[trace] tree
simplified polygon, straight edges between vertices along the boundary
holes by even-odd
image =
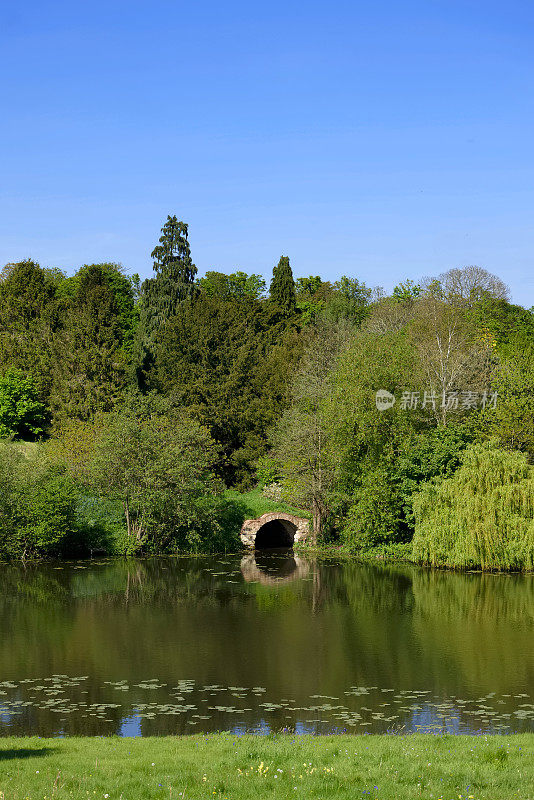
[[[304,298],[308,299],[314,296],[323,288],[324,284],[320,276],[309,276],[307,277],[300,277],[295,282],[295,291],[298,299]]]
[[[82,281],[86,279],[88,272],[98,270],[101,276],[114,298],[120,330],[120,345],[127,357],[131,359],[131,352],[138,321],[138,310],[135,305],[135,301],[138,290],[138,275],[130,276],[125,274],[122,265],[108,262],[98,264],[84,265],[73,276],[61,279],[57,285],[56,296],[62,302],[64,307],[68,307],[70,303],[75,303],[80,294],[80,286]]]
[[[472,265],[461,268],[452,269],[439,275],[437,279],[426,279],[422,282],[426,288],[431,284],[440,288],[443,299],[450,303],[466,308],[471,308],[479,301],[485,297],[501,300],[509,300],[509,290],[502,280],[481,267]]]
[[[331,295],[327,300],[325,315],[330,319],[334,321],[346,319],[356,324],[361,324],[364,319],[368,317],[369,313],[369,305],[373,291],[356,278],[351,278],[344,275],[337,281],[333,285],[333,291]]]
[[[295,285],[288,257],[282,256],[279,261],[278,265],[274,267],[270,288],[270,298],[272,302],[288,313],[293,313],[296,308],[296,302]]]
[[[330,282],[325,282],[318,276],[299,277],[295,282],[295,291],[298,311],[299,311],[301,323],[305,325],[315,323],[324,312],[329,298],[332,294],[333,290]]]
[[[420,285],[416,284],[408,278],[405,282],[401,282],[394,288],[392,297],[399,302],[405,303],[409,303],[416,299],[420,295],[421,291]]]
[[[38,398],[37,388],[35,382],[31,376],[25,376],[20,370],[8,369],[0,379],[0,438],[11,437],[34,438],[44,433],[46,421],[46,409],[44,405]]]
[[[482,336],[485,336],[503,359],[513,358],[518,354],[534,351],[534,312],[517,305],[513,305],[502,299],[495,299],[488,295],[483,295],[470,311],[470,316],[480,331]]]
[[[528,465],[525,455],[500,450],[493,441],[471,446],[465,452],[461,466],[452,477],[425,484],[414,500],[416,525],[413,543],[413,554],[415,559],[427,564],[460,568],[505,569],[533,569],[534,562],[534,468]]]
[[[527,350],[509,356],[501,362],[495,372],[492,388],[496,393],[496,402],[494,407],[488,407],[484,415],[487,434],[496,437],[503,447],[524,452],[534,462],[534,350]]]
[[[405,495],[397,464],[404,443],[432,424],[419,407],[404,409],[400,400],[404,390],[419,391],[423,380],[417,354],[404,332],[376,333],[361,329],[353,331],[349,344],[340,357],[333,379],[333,389],[329,415],[329,439],[340,463],[331,502],[338,530],[351,549],[360,550],[383,542],[402,541],[410,536],[409,526],[404,513]],[[376,402],[378,389],[392,394],[396,401],[387,409],[378,408]]]
[[[244,272],[240,271],[227,275],[221,272],[207,271],[205,276],[198,281],[199,286],[203,292],[212,297],[218,297],[222,299],[242,299],[246,298],[259,300],[264,294],[266,287],[265,282],[261,276],[257,274],[248,275]]]
[[[433,292],[427,292],[417,300],[408,328],[411,340],[419,354],[420,362],[426,372],[426,384],[424,388],[429,399],[428,408],[432,410],[439,424],[444,425],[462,413],[462,399],[468,392],[475,393],[482,392],[490,387],[495,361],[491,346],[479,333],[475,325],[462,307],[436,296]]]
[[[346,328],[322,323],[317,327],[301,361],[292,385],[290,405],[275,428],[273,435],[274,452],[283,476],[282,484],[292,501],[309,509],[312,515],[313,540],[317,542],[329,512],[329,495],[335,483],[337,462],[335,450],[331,446],[328,427],[328,411],[332,398],[332,375],[338,356],[346,341]]]
[[[78,273],[72,298],[68,297],[64,300],[61,316],[61,323],[54,337],[51,400],[51,409],[57,421],[69,418],[88,419],[98,411],[110,411],[123,399],[127,378],[126,371],[128,356],[124,346],[131,331],[128,320],[125,326],[125,307],[119,303],[116,292],[110,283],[108,265],[97,265],[84,266]],[[130,310],[133,319],[133,296],[129,294]]]
[[[33,376],[40,399],[46,402],[50,389],[50,376],[52,360],[51,344],[57,325],[56,285],[61,276],[54,270],[45,270],[33,261],[28,260],[7,265],[0,274],[0,371],[12,368],[17,368]]]
[[[176,216],[169,216],[161,230],[160,244],[155,247],[151,254],[155,276],[144,281],[141,287],[140,308],[140,322],[136,339],[134,358],[137,385],[146,391],[149,371],[153,365],[154,355],[154,342],[156,334],[177,311],[180,304],[198,291],[194,281],[197,269],[192,261],[188,239],[188,224],[178,220]]]
[[[210,470],[214,455],[213,443],[206,430],[184,415],[174,413],[168,408],[164,414],[150,398],[136,406],[127,406],[120,412],[108,416],[96,441],[94,455],[90,466],[91,483],[103,496],[119,500],[123,506],[130,551],[142,546],[159,552],[178,549],[192,550],[201,548],[203,535],[207,536],[210,526],[216,526],[216,521],[210,512],[212,499],[220,489]]]
[[[300,350],[300,337],[291,319],[277,307],[250,299],[222,299],[202,294],[194,300],[183,305],[158,336],[153,381],[158,391],[172,398],[176,405],[187,410],[199,422],[207,427],[220,448],[216,471],[228,485],[249,486],[254,476],[254,462],[267,448],[267,431],[286,406],[289,374]]]
[[[355,302],[359,306],[366,305],[370,301],[372,294],[372,289],[368,288],[365,283],[360,281],[356,278],[351,278],[344,275],[332,285],[334,290],[339,293],[348,300]]]

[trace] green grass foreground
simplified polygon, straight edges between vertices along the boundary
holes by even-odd
[[[418,798],[438,800],[498,800],[534,798],[534,734],[502,736],[443,736],[417,735],[397,736],[339,736],[317,737],[282,734],[268,737],[216,734],[201,736],[146,738],[67,738],[63,739],[7,738],[0,741],[0,799],[5,800],[46,800],[66,798],[102,798],[112,800],[143,800],[147,799],[194,800],[213,798],[233,800],[261,800],[272,797],[313,800],[321,798],[399,800]]]

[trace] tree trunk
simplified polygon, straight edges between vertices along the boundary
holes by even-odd
[[[316,499],[318,498],[313,498],[312,505],[312,544],[315,546],[322,530],[323,518],[323,513],[322,504]]]
[[[130,538],[131,532],[130,516],[129,511],[129,506],[128,499],[126,499],[124,505],[125,515],[127,524],[127,528],[128,538]]]

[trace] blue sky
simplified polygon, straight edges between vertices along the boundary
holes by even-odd
[[[4,2],[0,11],[0,264],[28,257],[70,272],[82,264],[111,259],[146,278],[151,272],[150,254],[168,212],[189,223],[192,254],[201,275],[208,269],[256,271],[268,277],[281,254],[289,255],[296,276],[314,274],[334,280],[344,273],[390,290],[397,282],[477,263],[509,283],[515,303],[534,305],[534,4],[530,2],[411,1],[295,2],[127,2],[57,3],[31,0],[22,5]]]

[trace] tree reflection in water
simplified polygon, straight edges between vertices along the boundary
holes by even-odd
[[[461,574],[417,569],[408,565],[365,564],[308,559],[291,552],[263,552],[221,556],[1,566],[0,623],[2,634],[0,653],[0,732],[26,734],[105,734],[139,730],[143,735],[224,729],[299,726],[320,732],[346,727],[355,731],[383,731],[399,725],[414,731],[419,725],[447,730],[531,730],[534,724],[534,575]]]

